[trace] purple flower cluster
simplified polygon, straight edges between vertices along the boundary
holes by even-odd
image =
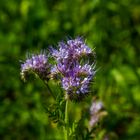
[[[59,50],[53,50],[52,56],[53,55],[56,59],[58,61],[63,61],[65,58],[65,60],[71,58],[75,60],[75,59],[79,59],[81,57],[85,55],[91,54],[93,53],[91,49],[85,44],[82,38],[79,37],[73,40],[69,40],[65,43],[66,42],[61,42],[58,44]]]
[[[29,72],[33,72],[38,75],[41,79],[46,80],[48,80],[48,76],[50,72],[50,65],[48,63],[48,59],[46,55],[44,54],[46,53],[41,53],[43,54],[35,55],[30,56],[32,57],[27,58],[27,60],[22,64],[21,65],[21,76],[23,80],[26,80],[26,77]]]
[[[91,127],[95,126],[95,123],[96,125],[101,117],[102,115],[103,117],[103,113],[101,113],[101,111],[103,108],[103,103],[100,101],[94,101],[91,106],[90,109],[90,113],[91,117],[90,122],[89,122]]]
[[[77,39],[69,40],[66,42],[60,42],[58,45],[59,49],[58,50],[54,49],[52,49],[52,55],[55,59],[56,60],[56,64],[51,70],[51,76],[52,74],[55,78],[57,74],[61,76],[61,81],[63,89],[64,89],[69,96],[70,100],[71,99],[79,100],[90,92],[90,84],[92,81],[95,74],[94,59],[93,57],[93,60],[90,64],[89,61],[89,56],[93,55],[94,57],[93,52],[85,43],[82,38],[75,38]]]
[[[56,78],[61,81],[62,88],[65,90],[69,98],[73,100],[79,100],[81,99],[90,92],[90,86],[95,74],[95,60],[94,55],[95,57],[93,50],[88,47],[85,43],[85,41],[81,38],[79,37],[75,39],[68,40],[65,42],[60,42],[58,45],[58,49],[53,49],[52,47],[51,52],[53,59],[55,62],[55,64],[51,65],[47,62],[49,57],[44,53],[43,53],[36,55],[32,55],[32,56],[27,58],[27,59],[21,66],[21,75],[22,79],[26,80],[26,78],[29,72],[32,72],[38,75],[43,81],[47,81],[51,78],[54,79]],[[53,61],[49,61],[52,62],[54,62]]]

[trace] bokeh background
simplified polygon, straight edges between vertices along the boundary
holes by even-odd
[[[63,133],[61,129],[57,129],[56,124],[52,123],[44,110],[43,105],[51,102],[51,98],[44,85],[39,79],[35,80],[30,80],[26,83],[22,82],[20,76],[20,60],[24,60],[27,52],[37,52],[46,49],[50,45],[56,45],[58,41],[71,37],[73,38],[77,36],[81,35],[85,38],[88,45],[92,48],[96,48],[97,62],[97,68],[99,69],[96,75],[96,79],[93,87],[94,91],[93,93],[103,102],[108,115],[106,118],[106,125],[100,130],[109,134],[113,139],[124,140],[140,140],[140,1],[138,0],[73,0],[35,0],[0,0],[0,140],[40,140],[63,139]],[[81,103],[80,107],[83,107]]]

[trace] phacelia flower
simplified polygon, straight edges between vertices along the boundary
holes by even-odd
[[[94,101],[93,103],[92,101],[92,104],[90,108],[90,114],[93,115],[98,113],[103,107],[103,103],[100,101],[96,102],[98,101]]]
[[[90,115],[91,117],[89,123],[91,127],[94,127],[103,117],[107,115],[107,113],[104,109],[104,106],[102,102],[101,101],[97,101],[95,99],[92,103],[91,107],[90,108]]]
[[[60,42],[58,45],[59,49],[58,50],[54,50],[53,48],[52,55],[57,59],[55,60],[60,61],[70,58],[77,59],[85,55],[88,55],[93,53],[92,49],[91,49],[87,46],[82,38],[79,37],[73,40],[69,40],[65,43],[66,42]]]
[[[48,63],[48,57],[44,54],[46,53],[41,53],[43,54],[34,55],[34,53],[31,57],[27,58],[27,60],[23,63],[21,65],[21,76],[23,80],[26,80],[26,77],[28,73],[32,72],[36,74],[43,80],[44,80],[48,81],[49,79],[50,69],[50,65]]]
[[[82,38],[78,37],[78,38],[64,42],[60,42],[58,45],[58,50],[54,49],[51,49],[53,58],[55,59],[56,63],[56,64],[51,70],[51,76],[52,74],[55,78],[58,74],[60,78],[61,76],[61,81],[62,87],[66,92],[69,96],[69,98],[73,100],[77,100],[81,99],[90,92],[90,86],[95,74],[95,58],[93,57],[92,58],[88,56],[94,56],[94,52],[86,45]]]

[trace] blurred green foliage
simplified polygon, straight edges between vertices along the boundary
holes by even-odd
[[[64,1],[52,0],[1,0],[0,3],[0,121],[0,140],[40,140],[63,139],[63,133],[61,129],[57,129],[55,124],[51,123],[51,122],[44,110],[44,105],[48,105],[51,104],[52,100],[51,96],[42,82],[38,80],[34,81],[32,80],[27,83],[23,83],[20,78],[20,64],[19,60],[24,60],[26,52],[36,52],[42,49],[46,49],[51,44],[56,45],[57,42],[68,37],[75,37],[81,35],[85,37],[89,46],[95,48],[96,48],[97,58],[97,68],[99,69],[97,73],[95,83],[93,86],[93,95],[102,100],[108,113],[108,115],[104,122],[104,126],[100,131],[100,133],[97,139],[102,140],[102,135],[105,134],[111,139],[126,140],[140,140],[140,57],[140,1],[138,0],[85,0],[68,0]],[[79,118],[78,112],[80,107],[82,108],[88,104],[90,108],[91,100],[86,104],[82,103],[78,104],[71,104],[72,107],[77,106],[77,118]],[[75,112],[71,110],[71,118],[76,117]],[[51,84],[51,87],[57,92],[56,86]]]

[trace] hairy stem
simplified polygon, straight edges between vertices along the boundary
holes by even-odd
[[[66,98],[65,111],[65,121],[64,119],[65,123],[65,127],[64,132],[65,136],[65,140],[69,140],[69,128],[68,127],[69,123],[68,110],[68,105],[69,101],[68,96],[66,93],[66,97],[65,100]]]
[[[51,95],[52,95],[54,99],[56,98],[51,89],[49,86],[48,82],[44,81],[45,86],[46,84],[47,89]]]

